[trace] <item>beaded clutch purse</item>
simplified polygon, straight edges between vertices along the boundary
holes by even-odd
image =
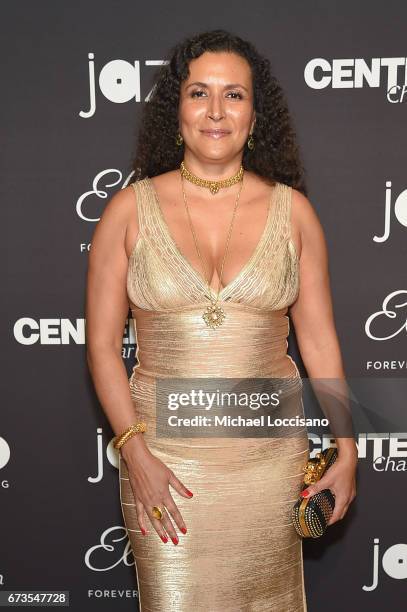
[[[298,534],[304,538],[317,538],[323,535],[326,530],[334,509],[335,503],[335,498],[333,493],[329,489],[325,489],[308,498],[301,497],[295,504],[292,509],[292,518],[293,524]],[[336,448],[329,448],[317,454],[315,458],[309,460],[303,469],[305,473],[303,491],[308,486],[317,482],[331,465],[336,461],[338,454]]]

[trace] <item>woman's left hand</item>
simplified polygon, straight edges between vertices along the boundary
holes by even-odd
[[[333,465],[331,465],[322,478],[314,484],[307,487],[304,491],[308,491],[309,495],[303,496],[307,499],[324,489],[330,489],[335,496],[335,508],[328,525],[331,525],[344,517],[350,504],[356,496],[356,479],[357,457],[351,456],[352,457],[344,456],[341,459],[340,452],[338,457]]]

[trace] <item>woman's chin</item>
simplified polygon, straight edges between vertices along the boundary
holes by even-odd
[[[199,151],[203,157],[221,161],[225,159],[229,159],[235,155],[235,151],[228,146],[223,146],[219,143],[215,143],[211,146],[199,147]]]

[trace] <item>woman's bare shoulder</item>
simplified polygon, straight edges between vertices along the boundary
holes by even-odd
[[[291,209],[291,223],[293,230],[299,236],[300,250],[305,242],[310,244],[314,243],[316,246],[323,247],[325,240],[324,231],[317,212],[314,205],[310,199],[297,189],[292,188]]]
[[[180,176],[180,172],[178,168],[172,170],[170,170],[154,176],[155,177],[151,177],[154,182],[161,183],[169,183],[175,180]]]
[[[292,220],[296,221],[301,231],[306,230],[314,230],[319,226],[321,226],[320,220],[313,203],[310,199],[297,189],[292,188],[292,198],[291,202],[292,212]]]
[[[137,198],[135,190],[133,186],[130,184],[125,187],[121,188],[112,195],[107,204],[102,215],[101,220],[106,220],[119,222],[125,222],[137,212]]]
[[[98,248],[106,244],[110,244],[110,247],[119,246],[124,244],[127,252],[131,252],[131,243],[137,238],[138,230],[137,197],[134,188],[130,184],[115,192],[109,200],[97,224],[92,241]]]
[[[150,179],[153,186],[160,199],[173,198],[178,192],[180,184],[180,173],[178,169],[174,169],[155,176]]]

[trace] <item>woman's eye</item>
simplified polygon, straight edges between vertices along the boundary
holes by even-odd
[[[202,90],[197,90],[191,93],[191,97],[202,97],[198,94],[202,94],[206,93]],[[237,96],[238,99],[242,99],[242,95],[238,92],[229,92],[227,95]]]

